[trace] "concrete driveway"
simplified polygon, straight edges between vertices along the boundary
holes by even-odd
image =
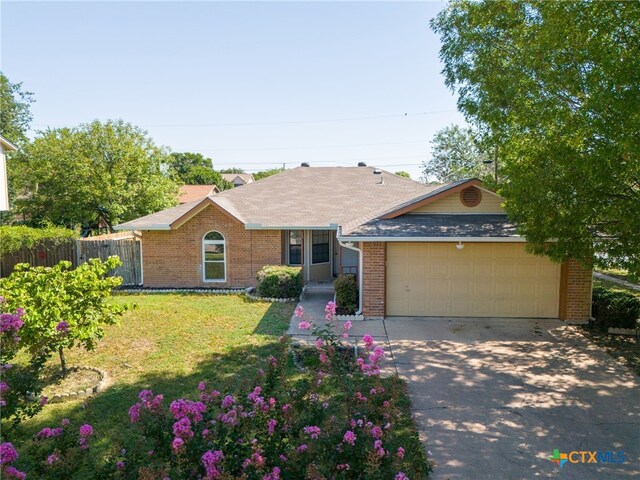
[[[513,479],[549,478],[576,479],[612,479],[640,477],[640,383],[635,375],[587,340],[572,327],[554,320],[495,319],[389,318],[384,321],[398,373],[407,379],[417,422],[424,442],[437,465],[433,475],[435,479]],[[562,468],[548,459],[556,448],[563,454],[575,451],[624,451],[624,463],[566,463]]]

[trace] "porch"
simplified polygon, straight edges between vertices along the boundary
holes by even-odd
[[[326,229],[296,229],[296,230],[282,230],[282,264],[302,267],[304,283],[315,282],[332,282],[339,274],[349,274],[358,275],[358,252],[340,245],[336,237],[336,230]]]

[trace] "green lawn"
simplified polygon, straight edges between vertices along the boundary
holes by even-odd
[[[634,283],[637,283],[638,279],[630,275],[627,270],[614,268],[610,268],[608,269],[599,269],[598,272],[605,274],[624,280]]]
[[[258,367],[264,366],[264,359],[278,352],[278,339],[286,330],[294,308],[294,304],[251,302],[239,296],[181,295],[168,294],[146,295],[119,295],[113,298],[116,303],[136,304],[135,308],[125,314],[120,325],[107,327],[105,337],[92,353],[77,349],[67,354],[68,364],[94,366],[107,371],[113,384],[107,391],[85,402],[81,400],[60,404],[48,405],[35,417],[22,424],[14,443],[21,451],[28,450],[31,437],[45,426],[57,426],[65,416],[75,424],[86,421],[95,427],[97,440],[90,454],[101,457],[119,449],[119,444],[126,443],[129,421],[127,410],[136,401],[139,391],[147,388],[163,394],[170,400],[182,396],[194,397],[199,380],[206,380],[223,391],[237,389],[238,385],[253,383]],[[79,472],[78,478],[85,478],[86,472]],[[21,463],[28,470],[28,458],[23,458],[27,463]]]
[[[17,466],[29,473],[34,462],[43,462],[42,458],[33,458],[34,434],[44,427],[57,426],[64,417],[71,419],[73,425],[92,424],[96,433],[91,449],[86,452],[92,459],[66,477],[70,479],[93,478],[92,464],[102,464],[106,458],[117,454],[124,445],[131,445],[137,437],[130,425],[128,410],[143,388],[164,394],[167,403],[179,397],[196,398],[198,383],[203,380],[222,392],[247,391],[255,385],[258,369],[264,367],[270,355],[277,356],[283,350],[279,340],[286,330],[294,308],[294,304],[252,302],[240,296],[227,296],[160,294],[135,295],[118,295],[112,300],[118,303],[137,305],[124,315],[120,325],[107,327],[105,336],[93,352],[78,350],[67,353],[68,364],[98,367],[108,372],[112,383],[108,390],[93,398],[61,404],[47,405],[36,417],[24,422],[11,438],[21,455]],[[411,458],[422,479],[428,470],[427,461],[410,416],[410,407],[405,383],[396,377],[384,380],[387,390],[397,392],[398,405],[403,413],[398,426],[400,440],[412,454]],[[290,365],[287,375],[291,378],[303,375]]]

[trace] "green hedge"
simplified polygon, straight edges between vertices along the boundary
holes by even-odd
[[[302,290],[302,269],[299,267],[295,267],[276,265],[268,265],[260,269],[256,276],[258,281],[257,292],[259,296],[270,298],[297,298],[300,294]]]
[[[592,314],[595,319],[596,325],[605,331],[608,327],[616,328],[637,328],[637,323],[640,316],[640,299],[625,291],[607,288],[600,286],[594,286],[592,300]]]
[[[47,243],[57,245],[72,241],[78,238],[78,233],[74,231],[65,228],[52,226],[41,228],[34,228],[23,226],[2,226],[0,229],[0,237],[2,240],[0,243],[0,255],[11,254],[25,248],[29,249]]]
[[[358,285],[354,275],[340,275],[334,282],[333,284],[336,296],[336,302],[339,315],[340,314],[352,315],[358,310]]]

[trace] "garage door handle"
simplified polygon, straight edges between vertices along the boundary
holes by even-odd
[[[409,288],[409,285],[405,285],[405,291],[408,292],[412,289]]]

